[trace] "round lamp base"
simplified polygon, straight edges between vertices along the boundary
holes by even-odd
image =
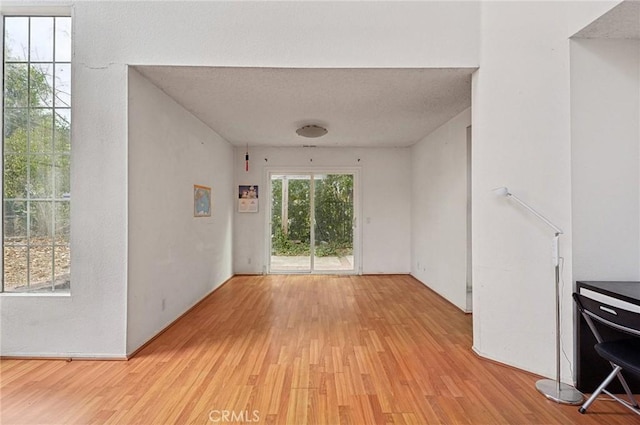
[[[571,386],[560,382],[559,389],[556,381],[548,379],[544,379],[536,382],[536,389],[549,399],[558,403],[574,405],[582,404],[584,398],[583,394]]]

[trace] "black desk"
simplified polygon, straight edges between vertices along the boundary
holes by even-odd
[[[588,393],[593,392],[611,371],[611,366],[596,353],[593,347],[597,342],[584,319],[576,309],[576,375],[577,379],[576,386],[578,390]],[[598,281],[576,281],[576,291],[580,293],[591,291],[606,297],[635,305],[640,307],[640,282]],[[629,337],[629,335],[595,323],[604,340]],[[625,378],[634,394],[640,394],[640,378],[626,373]],[[608,388],[615,393],[625,393],[616,378]],[[605,303],[608,301],[600,300]]]

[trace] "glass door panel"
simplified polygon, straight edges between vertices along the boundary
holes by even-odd
[[[311,256],[311,175],[271,175],[271,238],[270,271],[275,272],[308,272],[312,271]]]
[[[274,174],[270,175],[271,191],[271,222],[269,271],[273,273],[353,273],[356,269],[354,259],[354,174],[310,173],[308,174]]]
[[[314,179],[314,252],[313,263],[315,271],[354,271],[353,235],[354,212],[353,203],[353,190],[354,176],[350,174],[315,174]]]

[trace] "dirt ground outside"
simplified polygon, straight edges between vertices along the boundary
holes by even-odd
[[[27,247],[26,240],[15,240],[5,241],[4,254],[4,290],[8,292],[39,292],[52,290],[52,275],[55,292],[69,290],[70,262],[70,252],[68,243],[62,239],[56,240],[49,238],[31,239],[31,246]]]

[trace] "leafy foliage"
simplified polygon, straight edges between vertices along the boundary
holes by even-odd
[[[55,113],[52,107],[53,91],[45,67],[32,65],[28,70],[26,64],[8,63],[5,68],[5,87],[4,163],[5,237],[24,238],[27,234],[26,227],[31,226],[31,236],[52,236],[55,231],[52,220],[53,206],[52,202],[31,202],[30,224],[26,220],[28,204],[20,199],[50,199],[67,197],[70,192],[70,125],[67,118],[61,113]],[[68,222],[68,205],[63,208],[56,208],[59,222]]]
[[[315,237],[316,243],[315,256],[338,256],[351,254],[353,246],[353,234],[352,230],[353,214],[353,175],[333,175],[329,174],[315,180]],[[273,231],[272,248],[274,255],[310,255],[310,180],[300,179],[288,179],[286,183],[288,190],[288,202],[284,209],[287,219],[283,224],[283,180],[277,179],[272,181],[272,227]]]
[[[64,84],[60,84],[54,93],[53,75],[54,63],[29,64],[12,62],[10,51],[4,53],[8,59],[4,66],[3,190],[4,212],[3,222],[4,250],[4,269],[3,290],[36,290],[43,288],[68,289],[70,264],[69,249],[70,215],[70,94],[62,91]]]
[[[322,243],[335,243],[341,245],[348,245],[352,244],[353,202],[353,175],[328,175],[323,179],[318,179],[315,184],[316,230],[315,232],[316,240]]]

